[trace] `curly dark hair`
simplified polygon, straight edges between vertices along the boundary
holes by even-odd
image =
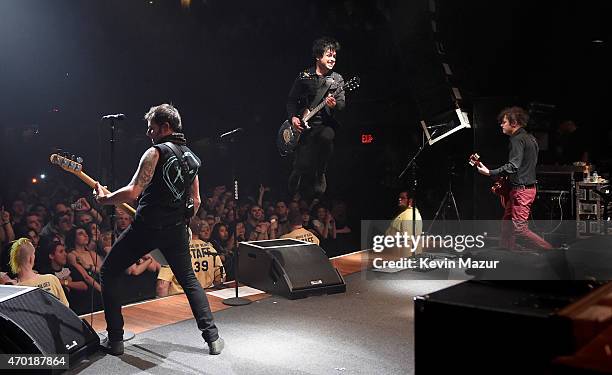
[[[84,226],[75,226],[66,234],[65,241],[65,247],[67,252],[69,252],[75,249],[76,245],[76,241],[77,231],[81,229],[85,231],[89,235],[88,229]]]
[[[506,116],[511,124],[515,123],[522,127],[524,127],[528,124],[529,116],[527,112],[523,108],[516,106],[505,108],[498,115],[497,119],[501,124]]]
[[[329,50],[334,51],[339,51],[341,47],[339,42],[335,39],[330,37],[321,37],[313,42],[312,53],[314,58],[321,58],[325,52],[325,51]]]
[[[222,222],[219,222],[214,225],[211,231],[211,241],[217,241],[222,244],[224,245],[226,244],[228,240],[222,240],[220,233],[221,227],[225,227],[227,232],[231,237],[230,227],[226,224]]]
[[[180,115],[177,109],[173,105],[164,103],[160,105],[151,107],[149,111],[144,115],[144,119],[155,123],[161,126],[165,121],[169,124],[171,129],[176,132],[182,132],[182,124]]]

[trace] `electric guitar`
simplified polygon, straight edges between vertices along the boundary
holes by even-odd
[[[505,198],[508,194],[510,190],[510,187],[507,176],[497,177],[491,188],[492,193],[499,196],[501,200],[502,206],[505,206]],[[473,153],[469,158],[468,162],[471,166],[476,167],[481,165],[480,157],[477,153]]]
[[[298,144],[301,134],[294,128],[289,120],[285,120],[279,129],[277,136],[277,147],[281,156],[286,156],[294,151]],[[325,105],[325,96],[318,105],[311,109],[305,109],[300,119],[305,129],[301,133],[311,129],[307,122],[320,111]],[[360,84],[360,77],[354,77],[335,90],[336,91],[332,94],[335,98],[343,91],[349,92],[358,88]]]
[[[69,158],[56,154],[52,154],[50,157],[50,163],[60,167],[64,170],[73,174],[84,182],[93,189],[95,186],[97,181],[93,180],[92,178],[82,171],[82,164]],[[116,206],[133,216],[135,215],[136,211],[133,207],[125,203]],[[102,186],[102,190],[106,193],[110,193],[110,191]]]

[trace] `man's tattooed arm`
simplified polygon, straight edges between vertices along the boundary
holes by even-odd
[[[153,177],[157,163],[159,159],[159,153],[156,148],[151,147],[145,152],[141,158],[138,168],[131,181],[128,185],[123,187],[112,193],[106,194],[96,187],[98,204],[113,205],[135,201],[141,193],[150,183]]]
[[[159,158],[159,154],[156,148],[151,147],[145,152],[141,158],[140,163],[137,170],[132,179],[129,185],[132,185],[140,189],[140,192],[146,188],[150,183],[153,177],[157,163]]]

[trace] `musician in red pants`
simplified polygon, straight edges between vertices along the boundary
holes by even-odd
[[[547,250],[553,248],[549,243],[529,229],[528,220],[533,202],[536,196],[536,167],[539,149],[536,139],[524,129],[528,122],[529,117],[525,110],[519,107],[510,107],[501,111],[498,117],[503,133],[510,137],[509,158],[507,163],[496,169],[489,170],[484,164],[480,163],[477,166],[479,173],[492,177],[507,176],[508,189],[504,196],[505,211],[502,220],[502,225],[500,247],[515,250],[519,248],[516,243],[517,239],[521,241],[525,247],[530,249]]]

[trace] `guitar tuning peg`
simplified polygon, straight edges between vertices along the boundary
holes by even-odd
[[[78,163],[82,163],[83,162],[83,158],[79,156],[76,158],[76,162]]]
[[[70,158],[72,161],[76,160],[76,157],[73,153]]]

